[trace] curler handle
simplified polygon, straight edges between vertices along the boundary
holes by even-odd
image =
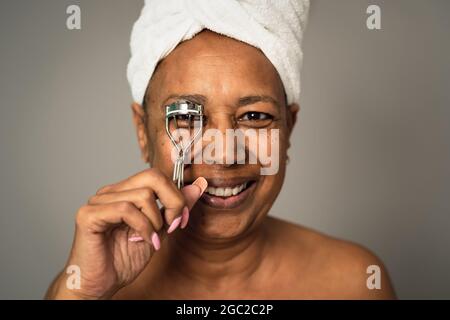
[[[179,190],[180,189],[183,187],[184,183],[184,162],[183,158],[179,157],[176,161],[174,167],[173,176],[173,180],[176,184]]]

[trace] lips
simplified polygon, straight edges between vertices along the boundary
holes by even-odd
[[[235,186],[227,187],[214,187],[210,186],[204,191],[213,196],[228,197],[233,196],[238,194],[243,190],[245,189],[248,183],[249,182],[245,182],[243,183]]]
[[[220,209],[224,210],[229,209],[234,209],[245,203],[250,197],[256,187],[256,180],[242,178],[222,180],[223,179],[207,179],[208,183],[208,187],[203,194],[200,200],[202,203],[216,209]]]

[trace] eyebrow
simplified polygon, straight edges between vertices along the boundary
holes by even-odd
[[[197,94],[180,94],[182,95],[176,94],[171,94],[165,99],[163,105],[166,105],[166,102],[171,99],[173,98],[181,100],[186,100],[199,104],[205,105],[207,100],[207,97],[203,95]]]
[[[246,96],[239,99],[237,105],[240,107],[260,102],[267,102],[272,103],[278,107],[280,107],[280,105],[276,99],[270,96],[266,95],[249,95],[251,96]],[[188,100],[200,104],[205,105],[208,100],[206,96],[199,94],[172,94],[167,97],[164,101],[163,105],[165,105],[168,100],[173,98],[178,99]]]
[[[248,96],[240,98],[238,102],[238,106],[244,106],[252,104],[259,102],[267,102],[272,103],[278,107],[280,107],[280,106],[277,100],[274,98],[270,96],[266,95],[251,95],[253,96]]]

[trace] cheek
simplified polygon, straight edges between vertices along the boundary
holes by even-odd
[[[153,133],[153,137],[155,137],[151,141],[153,152],[153,156],[152,167],[158,168],[169,176],[173,175],[172,174],[172,168],[173,166],[171,158],[172,146],[173,146],[169,140],[165,131],[166,130],[159,130]]]
[[[275,175],[268,176],[264,176],[263,179],[261,187],[261,192],[260,197],[264,199],[268,200],[264,202],[261,202],[262,205],[270,204],[270,205],[274,202],[278,195],[281,189],[283,183],[284,177],[284,170],[280,168],[279,172]]]
[[[271,154],[271,161],[277,162],[276,164],[272,163],[272,165],[279,169],[271,171],[275,174],[265,175],[261,176],[261,183],[258,197],[262,199],[266,199],[268,200],[259,204],[266,207],[266,206],[273,203],[277,197],[282,187],[285,175],[286,169],[286,163],[287,137],[287,130],[284,128],[279,128],[278,136],[275,140],[274,137],[269,135],[269,142],[271,139],[274,143],[269,148],[269,154]],[[276,148],[277,152],[272,153],[272,148]],[[261,208],[263,212],[265,208]],[[268,144],[270,145],[270,141]]]
[[[288,131],[286,127],[284,125],[279,131],[279,138],[278,136],[279,144],[279,148],[280,164],[280,168],[285,157],[288,146],[289,137],[288,136]]]

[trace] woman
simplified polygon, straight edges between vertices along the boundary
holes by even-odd
[[[50,299],[339,299],[394,299],[394,292],[382,262],[365,248],[268,215],[269,211],[283,184],[291,133],[296,122],[299,105],[294,103],[287,104],[290,96],[279,72],[263,52],[254,46],[208,30],[203,30],[190,39],[180,43],[159,63],[148,84],[142,104],[132,104],[133,118],[143,159],[152,167],[120,182],[100,188],[77,213],[75,237],[67,265],[79,266],[82,285],[77,289],[69,289],[67,285],[68,274],[63,270],[50,287],[46,297]],[[180,191],[171,180],[173,165],[171,158],[172,145],[165,131],[164,106],[182,99],[186,99],[203,105],[208,127],[224,131],[231,128],[279,129],[279,171],[272,175],[260,175],[261,164],[189,164],[185,166],[184,178],[186,186]],[[380,266],[381,289],[369,289],[367,268],[372,265]],[[217,196],[217,190],[244,186],[238,195]],[[160,201],[166,210],[159,210],[156,199]]]

